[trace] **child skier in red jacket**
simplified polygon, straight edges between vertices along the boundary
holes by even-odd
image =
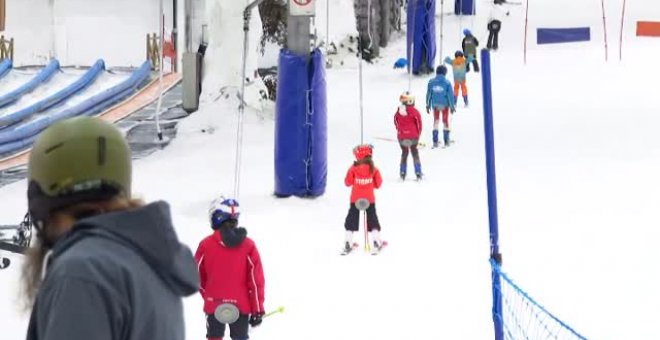
[[[382,183],[382,178],[380,172],[375,166],[372,160],[373,149],[371,145],[359,145],[353,149],[356,160],[348,171],[345,180],[345,185],[352,187],[349,210],[345,222],[345,228],[346,232],[344,253],[348,253],[352,250],[353,238],[353,233],[359,230],[359,226],[360,210],[356,206],[356,202],[361,199],[367,200],[370,204],[366,210],[367,220],[367,230],[371,235],[375,250],[380,250],[383,245],[380,235],[381,227],[376,213],[374,189],[378,189]]]
[[[400,178],[405,181],[407,170],[407,161],[409,153],[412,153],[414,168],[417,179],[421,180],[422,176],[421,161],[419,156],[418,145],[419,140],[422,130],[422,119],[420,113],[415,107],[415,98],[409,92],[405,92],[400,97],[400,101],[401,105],[398,109],[394,116],[394,123],[397,130],[397,137],[402,151],[400,165]]]
[[[214,313],[221,304],[229,303],[234,305],[240,312],[238,320],[229,325],[232,340],[248,340],[248,326],[256,327],[261,324],[264,313],[264,277],[262,265],[258,250],[253,240],[248,237],[246,229],[238,226],[239,206],[237,200],[221,198],[212,202],[209,212],[213,233],[201,241],[195,255],[200,277],[200,292],[204,300],[204,311],[207,321],[207,339],[212,340],[222,340],[225,332],[225,325],[215,318]]]

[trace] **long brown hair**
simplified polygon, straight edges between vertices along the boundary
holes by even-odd
[[[27,251],[25,255],[25,262],[22,269],[22,284],[21,288],[23,299],[23,308],[27,311],[31,309],[33,305],[42,282],[44,263],[47,255],[50,250],[39,237],[36,241]],[[140,199],[130,199],[119,196],[109,200],[93,202],[86,202],[77,204],[50,214],[53,218],[62,217],[74,221],[85,217],[89,217],[106,213],[130,210],[144,206],[146,204]],[[46,225],[47,229],[53,227]]]
[[[354,166],[356,166],[364,164],[368,164],[370,168],[370,173],[373,174],[375,170],[375,166],[371,156],[367,156],[359,160],[358,160],[354,162]]]

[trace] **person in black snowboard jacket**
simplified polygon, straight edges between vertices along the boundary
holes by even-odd
[[[462,41],[462,49],[465,57],[469,60],[470,55],[472,58],[472,63],[474,67],[474,72],[479,72],[480,68],[477,59],[477,48],[479,44],[478,40],[474,36],[469,29],[464,29],[463,33],[465,36]],[[471,63],[467,63],[466,71],[469,72]]]

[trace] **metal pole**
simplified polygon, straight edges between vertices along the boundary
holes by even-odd
[[[482,80],[483,98],[486,165],[487,192],[488,200],[489,223],[490,245],[490,258],[500,266],[502,259],[499,249],[499,235],[498,224],[495,161],[494,138],[491,72],[490,52],[486,49],[482,49],[481,53],[482,67]],[[495,331],[495,339],[500,340],[504,339],[503,332],[503,321],[501,318],[502,312],[501,279],[499,273],[493,269],[492,271],[493,319]]]
[[[326,46],[326,55],[330,48],[329,44],[330,44],[329,26],[330,14],[329,16],[330,10],[330,0],[326,0]]]
[[[244,33],[242,61],[241,82],[240,100],[238,118],[235,167],[234,198],[237,199],[239,194],[242,151],[243,125],[243,119],[245,107],[245,91],[247,59],[249,38],[249,24],[252,9],[265,0],[255,0],[246,7],[243,14],[244,20],[243,29]]]
[[[529,4],[529,0],[526,0],[526,7],[525,22],[524,41],[524,62],[526,65],[527,61],[527,46],[528,26],[528,20]]]
[[[159,0],[159,20],[160,24],[159,55],[159,81],[158,90],[159,94],[155,116],[155,121],[158,140],[161,141],[163,140],[162,130],[160,124],[160,117],[162,106],[163,86],[162,88],[163,74],[164,46],[164,9],[163,0]]]
[[[178,46],[178,5],[177,0],[173,0],[173,22],[172,41],[175,53],[175,59],[171,62],[173,62],[172,69],[175,72],[177,72],[178,66],[178,51],[179,53]]]
[[[626,4],[626,0],[624,0],[623,3],[621,19],[620,35],[619,56],[619,58],[620,62],[622,59],[622,52],[623,36],[624,24],[625,12]]]
[[[604,0],[601,0],[602,8],[603,21],[604,33],[604,38],[605,56],[605,60],[608,61],[608,51],[607,36],[606,17],[605,11]]]
[[[185,33],[185,38],[186,52],[192,52],[192,22],[193,0],[184,0],[184,12],[185,23],[184,27]]]

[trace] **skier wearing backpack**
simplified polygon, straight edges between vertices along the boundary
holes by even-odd
[[[224,336],[226,325],[217,320],[214,314],[219,305],[230,303],[236,306],[240,314],[236,322],[229,325],[231,340],[248,340],[248,326],[256,327],[261,324],[264,313],[264,290],[265,282],[262,264],[259,252],[253,240],[248,237],[246,229],[238,226],[239,206],[237,200],[220,197],[212,202],[209,211],[209,217],[213,233],[201,241],[195,254],[200,280],[200,293],[204,301],[204,313],[206,314],[207,340],[222,340]]]
[[[345,185],[352,188],[351,193],[349,210],[345,220],[345,246],[342,254],[347,254],[353,250],[353,234],[359,230],[360,211],[356,205],[359,200],[366,200],[370,203],[366,210],[367,224],[367,230],[371,235],[371,239],[373,240],[374,250],[379,251],[383,245],[380,235],[381,227],[376,212],[375,189],[379,189],[382,183],[382,178],[379,170],[374,164],[372,157],[374,148],[370,145],[363,144],[355,147],[353,151],[356,160],[347,172],[345,179]]]
[[[442,115],[443,128],[443,139],[445,147],[450,145],[450,111],[453,115],[455,111],[454,98],[454,94],[451,83],[446,79],[447,67],[443,65],[436,67],[436,77],[432,79],[428,82],[426,96],[426,110],[428,114],[433,110],[434,117],[433,134],[433,148],[439,147],[439,138],[438,133],[440,118]]]
[[[463,33],[465,36],[462,41],[462,47],[463,53],[467,58],[472,57],[472,63],[474,67],[475,73],[480,71],[479,65],[477,59],[477,48],[479,44],[478,40],[474,36],[469,29],[464,29]],[[470,72],[470,63],[467,63],[466,70],[468,72]]]
[[[421,163],[419,155],[418,146],[419,139],[422,131],[422,121],[420,113],[414,106],[415,98],[408,92],[404,92],[399,99],[401,104],[394,116],[394,123],[397,130],[397,137],[402,151],[400,165],[400,178],[405,181],[407,170],[407,161],[409,153],[412,153],[414,167],[417,180],[421,180],[422,176]]]

